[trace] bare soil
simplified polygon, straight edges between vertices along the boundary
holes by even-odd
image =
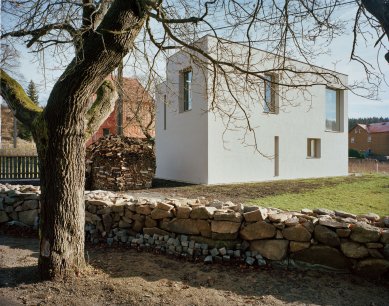
[[[20,238],[2,234],[0,238],[0,305],[184,305],[355,305],[389,305],[389,284],[369,281],[353,275],[345,274],[332,274],[315,271],[290,271],[278,269],[269,269],[249,268],[242,266],[208,265],[180,260],[162,255],[122,248],[87,247],[87,258],[90,264],[87,270],[79,276],[56,282],[39,282],[37,272],[38,239],[25,237]]]
[[[172,181],[155,179],[151,189],[139,190],[140,193],[151,193],[157,195],[161,195],[169,197],[177,197],[196,198],[203,197],[209,200],[231,201],[235,203],[244,203],[249,200],[256,199],[288,193],[297,193],[308,192],[312,190],[335,185],[354,182],[369,179],[369,176],[347,176],[349,177],[325,178],[304,180],[289,180],[262,182],[256,183],[234,184],[210,185],[194,185]]]

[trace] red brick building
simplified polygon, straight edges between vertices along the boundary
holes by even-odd
[[[137,79],[133,78],[123,78],[123,135],[129,137],[144,138],[148,136],[153,137],[155,136],[155,111],[154,100]],[[101,137],[111,135],[117,135],[117,103],[114,110],[87,143],[89,145]]]
[[[377,155],[389,156],[389,122],[380,122],[382,123],[364,124],[358,124],[349,131],[349,148],[364,152],[370,152]]]

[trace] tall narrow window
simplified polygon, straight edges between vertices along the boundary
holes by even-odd
[[[166,95],[164,95],[164,103],[163,114],[164,130],[166,130],[167,122],[166,123],[167,117],[166,119],[167,115],[167,111],[166,100]]]
[[[265,75],[264,78],[265,78],[264,83],[264,101],[263,108],[265,113],[274,113],[275,111],[275,96],[274,83],[275,79],[274,75]]]
[[[277,136],[275,136],[274,141],[274,156],[275,154],[274,161],[274,176],[279,176],[279,137]]]
[[[326,91],[326,130],[331,131],[341,131],[340,112],[341,108],[340,101],[340,91],[338,90],[327,88]]]
[[[314,138],[308,138],[307,141],[307,157],[310,158],[320,158],[321,156],[321,143],[320,139]]]
[[[367,140],[368,143],[371,143],[371,135],[368,135]]]
[[[184,111],[187,111],[192,109],[192,71],[185,71],[184,74],[184,86],[183,90],[184,96]]]

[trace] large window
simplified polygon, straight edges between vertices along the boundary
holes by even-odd
[[[308,138],[307,141],[307,157],[310,158],[320,158],[321,156],[321,140],[317,138]]]
[[[193,74],[191,70],[189,70],[183,72],[183,91],[184,105],[183,110],[186,111],[191,110],[192,108],[192,76]]]
[[[329,88],[327,88],[326,91],[326,130],[331,131],[341,131],[341,120],[340,122],[341,114],[341,108],[340,95],[341,91]]]
[[[276,108],[275,101],[275,89],[274,91],[275,86],[273,82],[275,81],[275,79],[274,75],[265,75],[264,78],[265,78],[264,83],[264,101],[263,108],[265,113],[274,113]]]

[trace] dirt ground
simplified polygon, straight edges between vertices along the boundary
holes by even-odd
[[[364,176],[353,176],[333,178],[327,178],[304,180],[287,180],[255,183],[237,184],[209,185],[194,185],[165,180],[154,179],[152,189],[139,190],[136,192],[141,193],[155,195],[161,195],[169,197],[179,197],[194,198],[203,197],[209,200],[216,200],[227,201],[229,200],[235,203],[244,203],[249,200],[289,193],[301,193],[324,187],[364,180],[369,180],[369,175]]]
[[[315,271],[289,271],[278,269],[245,268],[237,266],[209,265],[194,263],[145,252],[140,252],[130,249],[94,247],[88,246],[86,250],[90,266],[87,272],[80,276],[61,282],[38,282],[37,271],[38,240],[34,238],[19,238],[3,234],[0,238],[0,305],[177,305],[348,305],[389,305],[389,284],[369,281],[353,275],[331,274]]]

